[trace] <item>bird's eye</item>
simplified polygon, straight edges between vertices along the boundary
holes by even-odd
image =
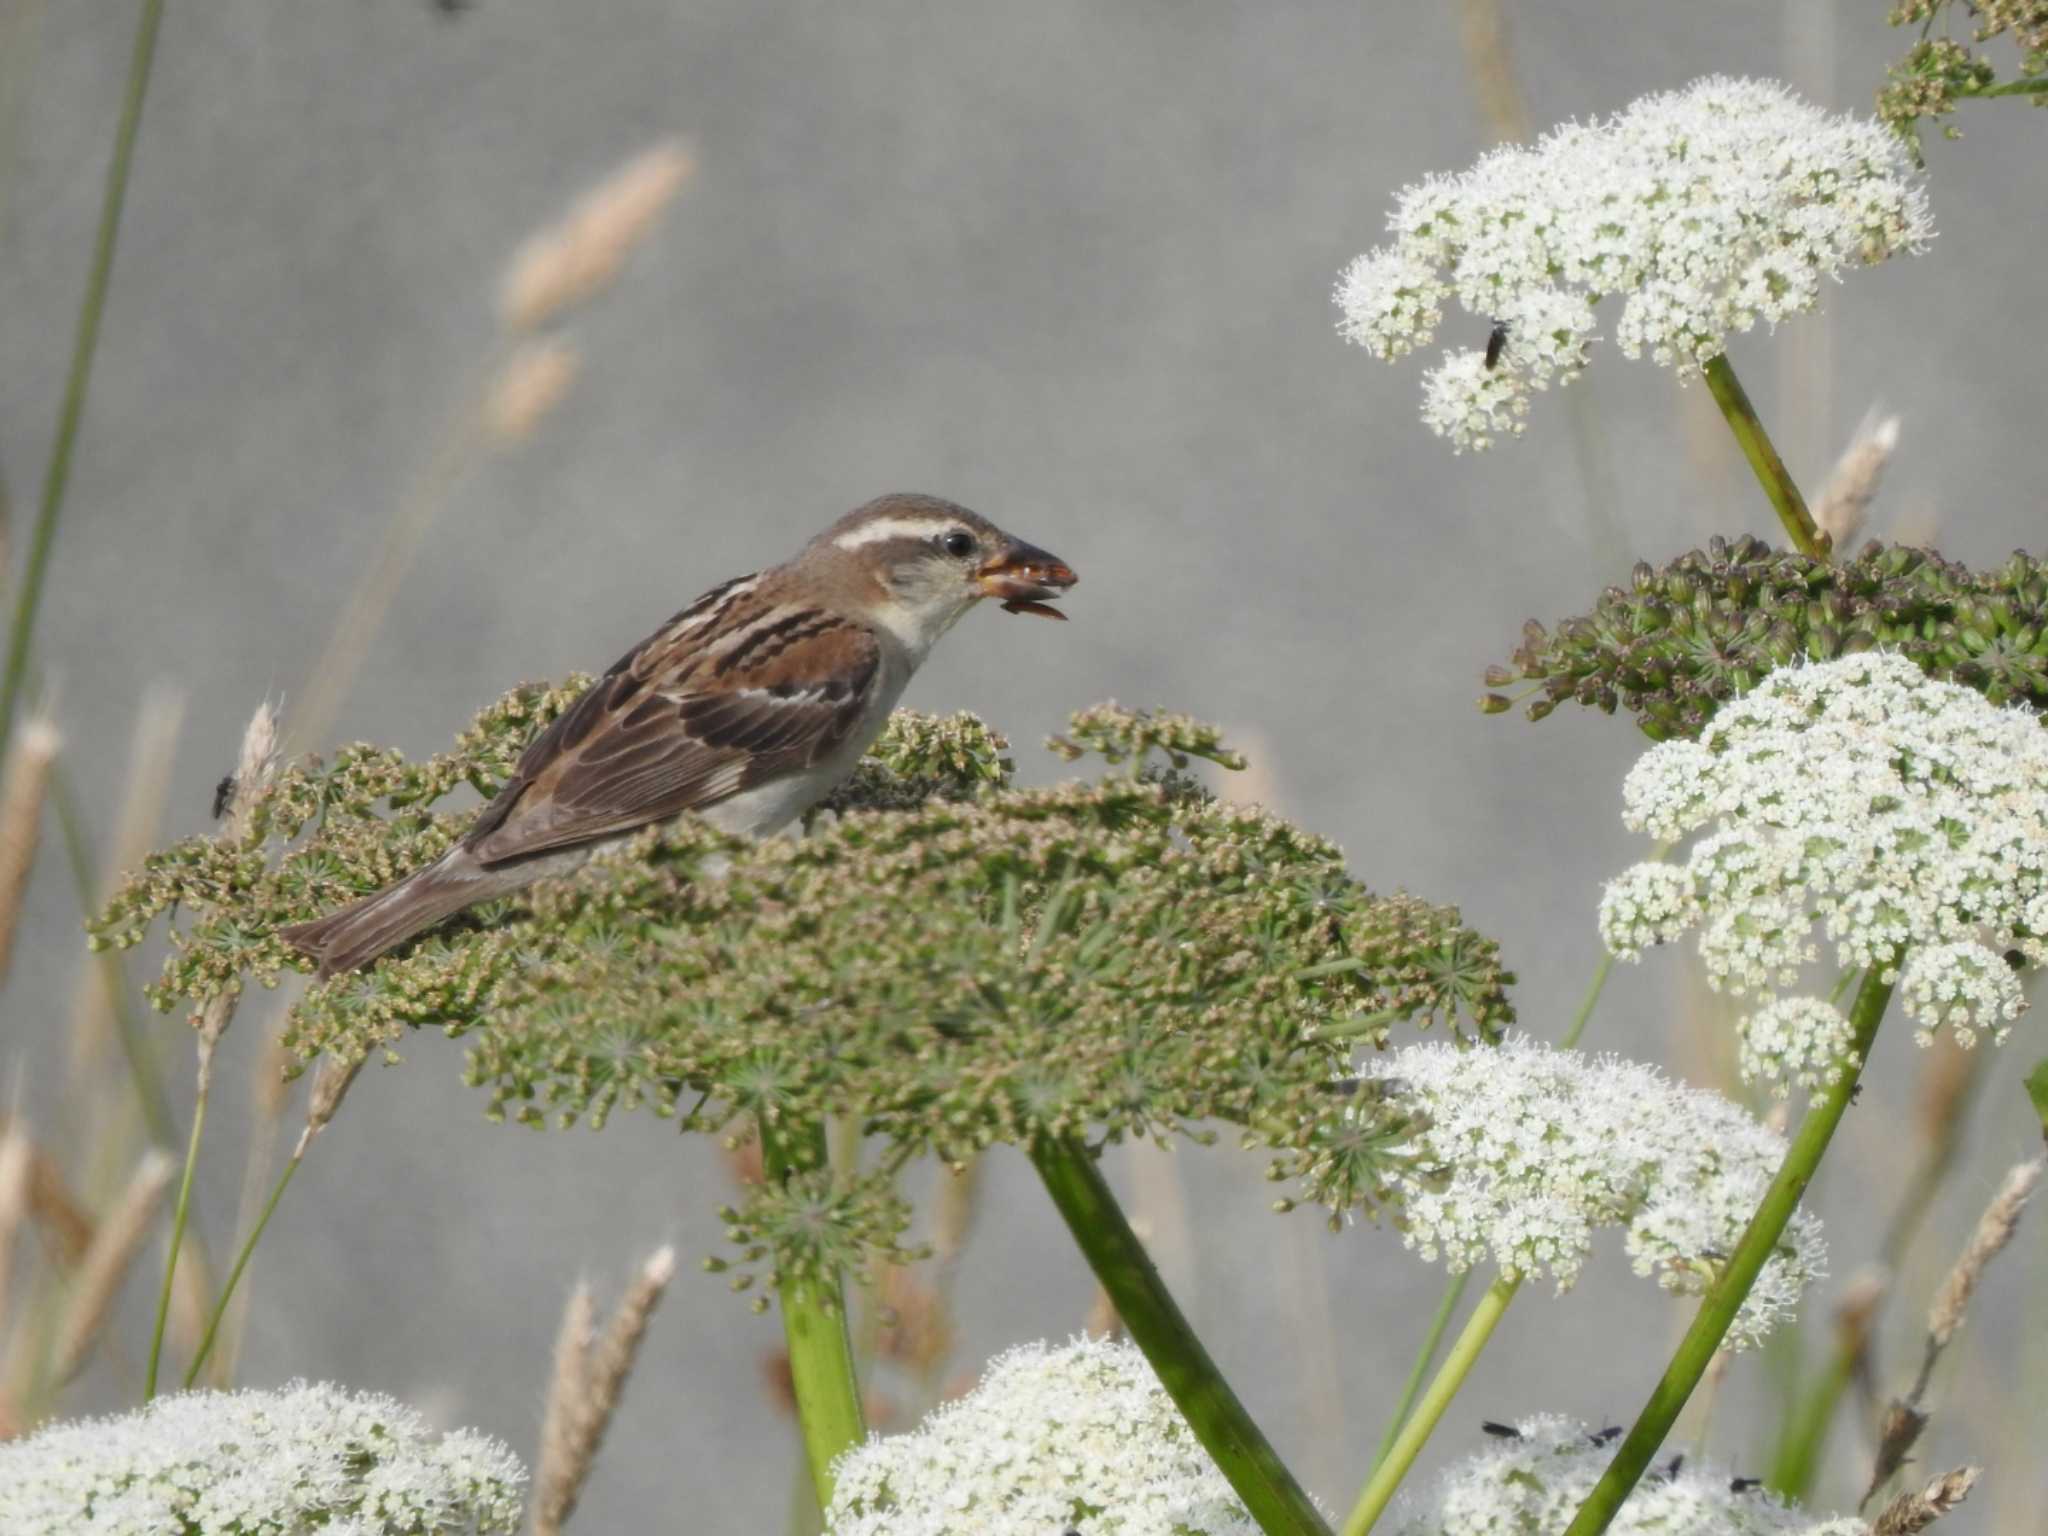
[[[945,534],[941,540],[941,546],[948,555],[958,558],[963,558],[973,554],[976,548],[976,542],[972,535],[962,530],[955,530]]]

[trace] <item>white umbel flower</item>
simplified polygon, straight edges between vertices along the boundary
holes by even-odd
[[[1569,1418],[1543,1414],[1517,1423],[1514,1438],[1496,1438],[1487,1451],[1452,1466],[1426,1496],[1399,1505],[1399,1536],[1561,1536],[1613,1457],[1615,1440]],[[1664,1463],[1640,1481],[1607,1529],[1614,1536],[1867,1536],[1867,1523],[1855,1518],[1814,1518],[1745,1479],[1741,1487],[1727,1469],[1681,1457]]]
[[[1774,82],[1710,77],[1677,92],[1646,96],[1608,120],[1562,126],[1531,146],[1503,146],[1458,175],[1432,178],[1404,190],[1389,221],[1392,242],[1356,259],[1337,283],[1341,333],[1386,360],[1427,344],[1453,295],[1480,328],[1505,325],[1506,345],[1491,369],[1478,350],[1451,352],[1425,383],[1425,419],[1461,449],[1482,447],[1501,431],[1517,431],[1531,391],[1577,377],[1596,332],[1595,303],[1620,297],[1613,336],[1621,352],[1690,371],[1721,353],[1729,335],[1815,307],[1823,284],[1846,269],[1922,248],[1933,233],[1926,200],[1899,137],[1874,121],[1825,114]]]
[[[1525,1278],[1548,1274],[1562,1291],[1576,1280],[1598,1228],[1621,1227],[1635,1270],[1682,1294],[1701,1293],[1740,1237],[1784,1155],[1785,1141],[1738,1106],[1716,1094],[1675,1084],[1644,1063],[1561,1050],[1516,1037],[1493,1049],[1464,1049],[1438,1041],[1375,1056],[1363,1070],[1383,1085],[1394,1107],[1414,1113],[1417,1127],[1388,1177],[1388,1195],[1410,1247],[1458,1272],[1487,1260]],[[1825,1255],[1817,1218],[1799,1211],[1728,1334],[1731,1347],[1751,1346],[1794,1310],[1805,1285],[1822,1273]]]
[[[1732,994],[1765,996],[1765,1008],[1742,1026],[1744,1076],[1811,1087],[1837,1078],[1851,1034],[1837,1010],[1813,999],[1772,996],[1794,986],[1825,938],[1842,968],[1872,966],[1899,986],[1901,1005],[1926,1040],[1945,1026],[1966,1046],[1982,1031],[2000,1042],[2026,1004],[2010,957],[2031,968],[2048,959],[2048,734],[2032,711],[1993,705],[1973,689],[1932,679],[1903,656],[1871,654],[1773,671],[1752,692],[1724,706],[1697,741],[1660,743],[1641,758],[1624,783],[1624,821],[1667,842],[1704,831],[1683,864],[1640,864],[1610,882],[1601,905],[1601,930],[1610,951],[1630,959],[1696,925],[1709,981]]]
[[[872,1439],[842,1456],[835,1468],[835,1492],[826,1521],[828,1536],[1060,1536],[1257,1536],[1258,1528],[1200,1445],[1136,1347],[1082,1338],[1059,1348],[1025,1345],[995,1358],[975,1391],[934,1411],[911,1432]]]
[[[300,1536],[304,1533],[348,1531],[356,1536],[511,1536],[521,1524],[524,1473],[517,1458],[496,1439],[461,1430],[436,1438],[417,1413],[386,1397],[300,1382],[277,1391],[191,1392],[158,1398],[143,1409],[118,1417],[60,1423],[0,1448],[0,1530],[11,1536],[150,1536]]]

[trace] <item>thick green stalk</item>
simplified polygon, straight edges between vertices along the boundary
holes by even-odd
[[[1814,521],[1799,490],[1775,448],[1724,353],[1710,360],[1703,368],[1706,383],[1795,547],[1814,561],[1828,559],[1829,542]]]
[[[848,1328],[843,1289],[836,1274],[829,1281],[790,1273],[779,1281],[779,1298],[793,1386],[813,1489],[821,1511],[829,1504],[833,1489],[832,1466],[838,1457],[864,1440],[866,1433]],[[760,1126],[766,1177],[779,1182],[792,1172],[820,1167],[827,1161],[824,1134],[820,1125],[773,1130],[763,1121]]]
[[[1191,1428],[1266,1536],[1330,1536],[1327,1524],[1276,1454],[1216,1366],[1168,1290],[1114,1198],[1091,1153],[1074,1137],[1041,1136],[1032,1143],[1031,1158],[1055,1205],[1124,1324]]]
[[[1341,1536],[1361,1536],[1370,1531],[1391,1500],[1469,1372],[1518,1289],[1521,1279],[1503,1272],[1483,1294],[1412,1417],[1405,1423],[1391,1451],[1373,1472],[1342,1529]]]
[[[1712,1359],[1802,1198],[1856,1089],[1893,988],[1875,966],[1865,975],[1851,1010],[1853,1064],[1812,1103],[1785,1158],[1725,1269],[1710,1288],[1671,1362],[1597,1485],[1577,1513],[1565,1536],[1602,1536],[1644,1473]]]
[[[148,1403],[155,1395],[167,1318],[173,1294],[174,1279],[186,1228],[194,1173],[206,1115],[209,1073],[202,1068],[187,1151],[175,1204],[169,1245],[146,1370],[144,1401]]]
[[[131,56],[129,75],[104,188],[93,253],[76,328],[70,365],[35,522],[13,614],[4,668],[0,673],[0,742],[6,741],[27,669],[32,633],[82,420],[110,279],[118,231],[163,9],[163,0],[142,0]]]
[[[1372,1465],[1375,1471],[1385,1463],[1405,1425],[1444,1335],[1469,1283],[1472,1272],[1468,1269],[1452,1277],[1447,1284],[1374,1457]]]
[[[202,1337],[184,1379],[184,1386],[189,1389],[193,1387],[211,1352],[219,1329],[239,1281],[285,1190],[302,1161],[302,1155],[295,1154],[289,1161],[273,1188],[258,1218],[240,1249],[209,1318]]]
[[[1876,1325],[1874,1316],[1858,1328],[1840,1330],[1820,1379],[1796,1408],[1781,1437],[1767,1486],[1800,1503],[1810,1497],[1831,1426],[1868,1346],[1869,1330]],[[1966,1076],[1952,1107],[1934,1130],[1918,1167],[1894,1210],[1878,1260],[1885,1274],[1897,1275],[1943,1181],[1954,1165],[1967,1106],[1983,1076],[1981,1069],[1987,1053],[1971,1051],[1963,1070]]]

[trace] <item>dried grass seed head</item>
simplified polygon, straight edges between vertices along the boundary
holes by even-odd
[[[530,331],[595,296],[612,282],[634,249],[644,240],[695,169],[694,157],[679,140],[666,140],[639,153],[586,193],[557,224],[537,233],[517,252],[500,283],[499,317],[509,331]]]

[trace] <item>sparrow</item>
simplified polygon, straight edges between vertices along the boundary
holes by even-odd
[[[1007,610],[1064,619],[1049,603],[1078,580],[1068,565],[957,504],[927,495],[897,493],[875,499],[841,517],[786,563],[713,587],[631,649],[526,748],[510,777],[454,847],[434,863],[331,915],[281,930],[287,942],[316,962],[322,979],[361,968],[414,936],[475,904],[577,868],[596,851],[648,825],[691,812],[728,833],[759,838],[789,825],[848,777],[935,643],[976,603],[993,596]]]

